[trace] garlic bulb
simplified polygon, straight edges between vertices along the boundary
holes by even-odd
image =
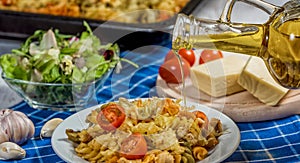
[[[0,112],[0,143],[7,142],[13,142],[17,144],[21,144],[25,142],[29,139],[34,136],[35,128],[33,123],[24,113],[17,111],[16,111],[9,109],[1,109]]]
[[[53,133],[56,128],[63,120],[60,118],[56,118],[52,119],[45,123],[46,124],[42,127],[40,135],[42,137],[51,137]]]
[[[12,142],[5,142],[1,144],[0,145],[0,160],[6,160],[21,159],[25,157],[26,155],[26,151],[18,145]]]

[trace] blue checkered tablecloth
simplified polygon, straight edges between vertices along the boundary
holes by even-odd
[[[295,115],[281,119],[269,121],[248,123],[237,123],[240,130],[241,138],[240,144],[236,151],[228,158],[223,162],[262,162],[266,163],[270,162],[280,162],[284,163],[289,162],[300,162],[300,115]],[[130,52],[123,52],[122,55],[127,58],[138,64],[141,66],[137,69],[127,64],[123,64],[123,71],[118,74],[112,74],[97,92],[97,99],[98,103],[103,103],[109,101],[117,100],[119,97],[136,98],[156,96],[156,80],[159,66],[163,61],[168,47],[154,46],[149,46],[145,49],[137,49]],[[35,162],[47,163],[60,162],[65,162],[56,155],[51,146],[51,138],[45,138],[43,139],[32,139],[22,146],[27,152],[26,158],[18,161],[2,161],[5,162],[20,162],[24,163]],[[35,136],[38,137],[42,126],[49,120],[56,117],[65,119],[76,112],[40,110],[32,109],[26,103],[22,102],[11,108],[26,113],[34,123],[36,128]]]

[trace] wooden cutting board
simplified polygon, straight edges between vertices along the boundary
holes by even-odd
[[[283,98],[277,106],[268,106],[261,102],[251,94],[247,91],[243,91],[235,94],[218,98],[211,97],[203,92],[199,91],[196,87],[193,86],[191,81],[188,77],[186,80],[186,87],[183,93],[186,95],[186,100],[206,105],[210,107],[218,110],[222,112],[231,118],[236,122],[246,122],[263,121],[277,119],[297,114],[300,114],[300,90],[290,90],[287,95]],[[158,75],[156,86],[157,92],[160,97],[164,97],[183,98],[182,93],[182,84],[168,84]]]

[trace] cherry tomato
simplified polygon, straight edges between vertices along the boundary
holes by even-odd
[[[206,49],[202,51],[200,57],[199,64],[207,63],[208,62],[216,59],[223,58],[223,55],[221,51],[217,50],[214,50]]]
[[[127,159],[131,159],[130,160],[143,158],[147,152],[147,144],[145,139],[144,136],[139,133],[134,133],[127,138],[122,141],[120,151],[121,155]]]
[[[172,50],[170,50],[165,57],[164,62],[166,62],[170,60],[171,59],[172,59],[176,57],[174,51]]]
[[[201,111],[197,110],[198,111],[194,111],[193,114],[197,117],[195,118],[199,118],[203,120],[204,122],[204,124],[200,124],[198,124],[202,126],[203,125],[204,125],[204,128],[208,129],[209,120],[208,119],[205,113]]]
[[[190,66],[194,66],[192,65],[194,64],[196,59],[194,51],[191,49],[192,50],[183,49],[185,48],[181,49],[178,52],[178,54],[189,62]],[[165,58],[165,62],[176,57],[173,51],[171,49],[166,56]]]
[[[159,74],[163,80],[164,80],[168,83],[175,83],[177,84],[182,82],[182,75],[179,62],[177,58],[176,57],[174,58],[169,60],[165,62],[160,66],[159,70]],[[182,62],[183,73],[184,75],[184,80],[188,75],[189,77],[190,71],[190,66],[188,62],[183,58],[181,58]]]
[[[103,105],[101,109],[97,116],[97,121],[101,128],[107,131],[111,131],[114,130],[120,126],[124,121],[126,117],[124,110],[124,108],[114,103],[110,103],[106,105]]]

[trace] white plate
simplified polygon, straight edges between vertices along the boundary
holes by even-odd
[[[187,102],[188,106],[194,105],[196,110],[200,110],[207,114],[209,119],[213,117],[220,119],[223,125],[224,131],[225,129],[225,134],[219,137],[220,142],[215,148],[215,149],[207,158],[200,162],[220,162],[224,160],[230,156],[237,148],[240,142],[240,132],[238,128],[234,122],[227,116],[220,112],[214,109],[212,109],[203,105],[191,102]],[[62,159],[67,162],[71,163],[75,162],[80,163],[88,162],[83,159],[77,156],[74,150],[72,143],[68,141],[67,136],[65,133],[66,129],[81,130],[88,127],[88,125],[85,121],[87,115],[93,110],[100,106],[99,105],[81,111],[69,117],[62,122],[56,129],[53,134],[51,142],[53,148],[56,154]]]

